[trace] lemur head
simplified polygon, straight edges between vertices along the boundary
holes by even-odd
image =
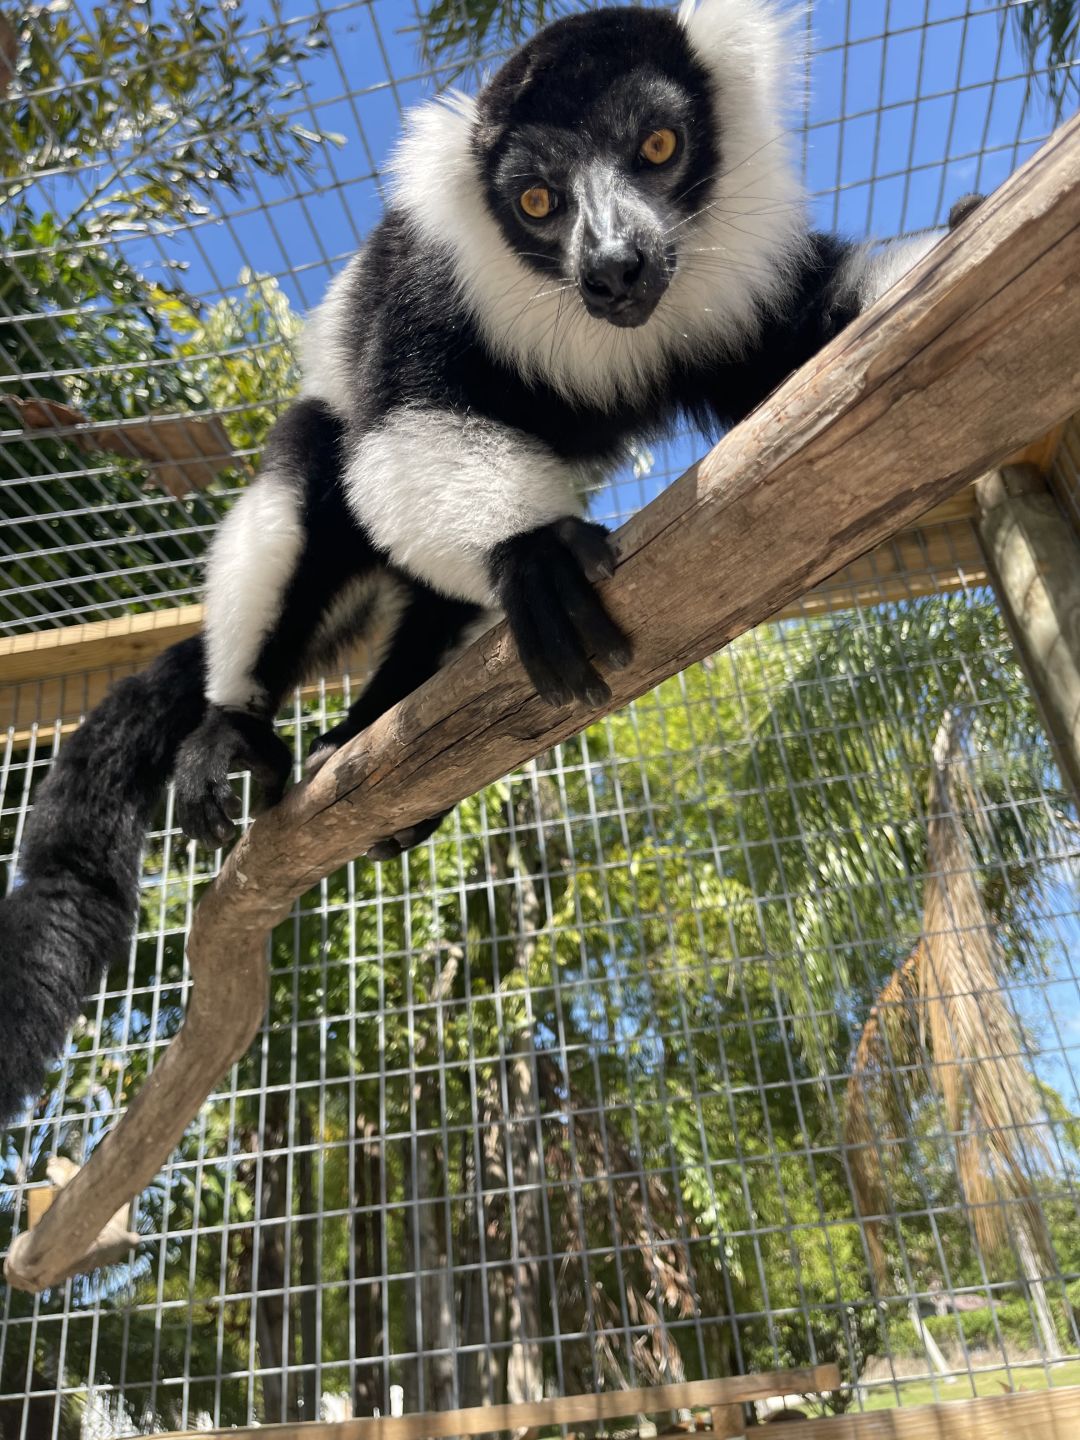
[[[540,31],[505,63],[475,99],[453,96],[415,111],[395,160],[395,202],[426,241],[450,254],[460,291],[491,348],[523,372],[594,404],[643,393],[660,370],[689,349],[738,349],[765,307],[779,296],[805,230],[800,182],[789,144],[784,110],[801,76],[797,31],[774,0],[684,0],[683,9],[603,8],[560,20]]]
[[[532,267],[576,286],[588,314],[617,326],[636,327],[648,321],[678,268],[681,225],[708,203],[721,150],[708,73],[671,11],[621,8],[568,17],[542,30],[504,65],[478,98],[475,142],[487,203],[508,244]]]

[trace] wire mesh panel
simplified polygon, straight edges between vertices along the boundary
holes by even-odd
[[[836,1360],[845,1388],[799,1407],[867,1408],[1080,1381],[1080,1008],[1076,820],[996,605],[966,517],[901,537],[772,623],[461,806],[426,846],[379,868],[361,860],[322,881],[273,935],[270,1013],[255,1045],[214,1094],[132,1217],[140,1242],[113,1266],[34,1298],[8,1291],[0,1302],[0,1424],[6,1437],[93,1435],[477,1404]],[[506,44],[512,31],[452,2],[431,12],[423,51],[411,8],[380,0],[308,7],[161,5],[0,9],[0,113],[10,124],[0,266],[0,478],[5,558],[0,624],[13,635],[195,600],[207,532],[249,473],[272,417],[294,389],[297,319],[380,212],[380,173],[404,106]],[[1022,44],[1040,5],[818,2],[806,13],[814,54],[803,122],[805,163],[821,224],[887,235],[938,222],[958,194],[995,185],[1048,133],[1075,66],[1075,26],[1053,53]],[[31,1198],[89,1156],[180,1025],[187,986],[183,946],[193,907],[221,861],[180,839],[169,803],[148,843],[137,942],[92,1001],[42,1101],[5,1140],[0,1245],[27,1225]],[[34,789],[63,740],[68,701],[30,684],[16,695],[0,764],[0,855],[14,857]],[[703,442],[686,436],[637,458],[595,501],[598,519],[621,520],[677,475]],[[332,675],[299,694],[279,724],[296,757],[343,712],[360,677]],[[1071,439],[1058,457],[1059,494],[1073,490]]]

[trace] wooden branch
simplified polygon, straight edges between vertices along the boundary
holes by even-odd
[[[419,1412],[398,1417],[375,1417],[336,1422],[266,1425],[205,1432],[183,1432],[233,1437],[269,1437],[311,1440],[431,1440],[560,1425],[587,1425],[603,1419],[736,1404],[775,1397],[826,1393],[839,1388],[840,1378],[836,1364],[824,1364],[812,1367],[596,1393],[554,1397],[538,1401],[479,1406],[440,1412]],[[178,1440],[166,1434],[160,1440]]]
[[[0,736],[9,731],[14,746],[24,746],[36,734],[70,733],[101,700],[115,680],[138,669],[170,645],[196,632],[202,624],[202,606],[190,606],[0,638]],[[988,582],[985,560],[973,525],[977,512],[970,486],[924,515],[914,529],[904,530],[767,618],[774,620],[812,617],[841,610],[949,592]],[[301,696],[340,694],[344,687],[342,673],[300,687]],[[344,666],[354,682],[367,673],[359,654]]]
[[[1080,390],[1080,117],[1061,128],[1029,162],[906,277],[709,454],[627,524],[619,534],[620,566],[603,597],[636,645],[633,664],[610,677],[613,710],[729,642],[1072,413]],[[502,625],[342,750],[239,840],[198,910],[187,947],[193,981],[187,1018],[126,1114],[32,1233],[17,1236],[4,1266],[9,1282],[31,1290],[44,1289],[86,1252],[111,1215],[159,1172],[213,1086],[251,1042],[266,1004],[266,945],[270,930],[320,877],[366,850],[376,839],[446,808],[592,723],[607,711],[550,710],[534,694]]]

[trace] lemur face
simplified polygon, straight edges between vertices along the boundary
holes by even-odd
[[[721,151],[707,75],[693,55],[676,17],[665,11],[613,10],[572,17],[547,28],[505,64],[479,98],[474,141],[481,164],[487,202],[507,243],[526,264],[551,276],[551,284],[575,292],[591,317],[621,327],[638,327],[648,322],[676,272],[685,223],[707,205]]]

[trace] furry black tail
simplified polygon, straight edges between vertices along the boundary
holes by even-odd
[[[199,724],[205,710],[203,637],[197,635],[168,649],[142,674],[120,681],[63,747],[51,771],[42,784],[24,830],[12,893],[0,903],[0,1126],[9,1122],[29,1097],[40,1089],[48,1062],[56,1056],[86,994],[112,962],[126,956],[136,918],[142,846],[183,740]]]

